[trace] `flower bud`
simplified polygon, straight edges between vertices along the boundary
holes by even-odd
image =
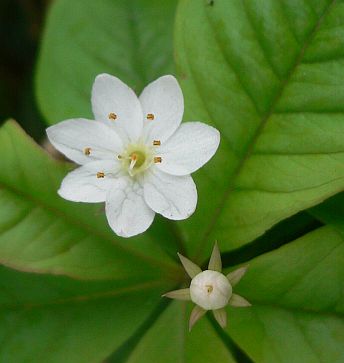
[[[232,294],[232,287],[227,278],[221,273],[216,271],[210,270],[205,270],[194,277],[191,282],[190,288],[190,292],[191,300],[196,304],[202,308],[206,310],[214,310],[223,308],[227,305]]]

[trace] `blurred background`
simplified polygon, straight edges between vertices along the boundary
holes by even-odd
[[[17,120],[28,133],[38,141],[41,141],[44,136],[44,123],[38,109],[34,94],[34,71],[45,15],[48,8],[52,0],[0,0],[0,27],[1,47],[0,72],[0,122],[2,123],[9,118],[13,118]]]

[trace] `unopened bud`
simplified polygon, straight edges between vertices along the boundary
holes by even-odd
[[[221,273],[217,271],[209,270],[205,270],[194,277],[191,282],[190,288],[190,292],[191,300],[196,304],[206,310],[214,310],[223,308],[227,305],[232,295],[232,287],[229,281],[226,276]]]

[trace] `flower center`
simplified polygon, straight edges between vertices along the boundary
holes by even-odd
[[[118,154],[118,159],[122,161],[122,166],[125,171],[132,177],[144,171],[151,166],[154,161],[154,149],[153,145],[149,146],[142,142],[133,143],[128,145],[124,151],[119,155]]]
[[[206,287],[208,294],[212,293],[213,289],[213,286],[211,285],[207,285],[204,287]]]
[[[130,154],[130,159],[135,162],[133,168],[135,169],[139,168],[144,164],[146,159],[146,155],[141,151],[134,151],[134,152]]]

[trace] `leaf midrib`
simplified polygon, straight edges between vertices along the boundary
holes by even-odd
[[[227,200],[232,192],[236,187],[236,181],[247,160],[252,154],[256,143],[265,126],[273,114],[278,103],[282,96],[285,89],[291,78],[303,59],[304,54],[316,34],[324,19],[336,2],[336,0],[332,0],[327,6],[314,25],[310,32],[293,64],[290,69],[285,78],[282,82],[279,90],[271,103],[270,109],[262,116],[260,122],[243,155],[232,175],[227,189],[226,189],[219,205],[215,211],[199,245],[196,255],[198,259],[208,238],[212,232],[221,213],[225,206]],[[208,15],[206,15],[209,25],[213,31],[215,39],[217,39],[217,33]],[[256,107],[255,103],[252,104]]]

